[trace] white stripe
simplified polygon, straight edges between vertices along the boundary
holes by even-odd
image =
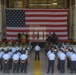
[[[55,32],[57,36],[58,35],[66,35],[68,33],[66,32]],[[46,34],[49,34],[47,31]],[[52,35],[52,32],[51,33]]]
[[[13,40],[17,40],[19,38],[16,37],[7,37],[8,40],[11,40],[13,38]]]
[[[63,35],[67,34],[67,32],[54,32],[58,35]],[[13,33],[15,32],[7,32],[8,35],[17,35],[19,33],[17,32]],[[31,34],[33,34],[33,33],[34,32],[28,32],[29,36]],[[44,34],[49,34],[49,32],[44,32]],[[37,33],[36,31],[34,34],[38,34]],[[43,32],[39,33],[39,34],[43,34],[41,33]],[[24,32],[25,34],[27,33],[25,32]]]
[[[9,30],[9,29],[12,30],[18,30],[16,29],[21,30],[47,30],[45,29],[50,30],[66,30],[68,28],[66,27],[45,27],[47,28],[43,27],[26,27],[22,29],[18,28],[12,28],[14,29],[10,28],[6,28]]]
[[[25,17],[25,20],[67,20],[67,17]]]
[[[65,40],[66,39],[67,41],[68,37],[57,37],[61,40]]]
[[[45,24],[52,25],[50,24],[58,25],[56,24],[62,25],[63,24],[67,24],[67,22],[26,22],[26,24],[40,24],[40,25]]]
[[[31,12],[25,12],[26,15],[40,15],[38,14],[43,15],[66,15],[68,13],[66,12],[39,12],[41,11],[37,12],[33,12],[29,11]]]

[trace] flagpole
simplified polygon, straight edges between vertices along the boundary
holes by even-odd
[[[25,6],[25,0],[22,0],[22,8],[26,7]]]

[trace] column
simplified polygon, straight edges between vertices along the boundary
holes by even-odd
[[[2,15],[1,4],[1,0],[0,1],[0,41],[2,37]]]
[[[70,0],[70,6],[69,10],[70,8],[69,13],[69,25],[70,23],[69,28],[70,28],[69,31],[69,38],[72,39],[72,28],[71,30],[72,26],[72,0]]]
[[[22,8],[25,8],[25,0],[22,0]]]
[[[52,0],[52,10],[53,8],[53,2],[55,1]]]
[[[75,4],[74,9],[75,7],[74,18],[74,36],[76,41],[76,0],[75,0]]]

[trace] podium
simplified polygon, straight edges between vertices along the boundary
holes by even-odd
[[[26,43],[26,39],[25,34],[22,34],[21,37],[21,43],[24,44]]]

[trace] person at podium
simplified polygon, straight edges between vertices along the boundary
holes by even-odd
[[[25,35],[26,39],[26,43],[28,44],[28,38],[29,36],[27,32],[26,33]]]
[[[21,40],[21,33],[19,31],[18,36],[18,43],[20,46]]]
[[[24,33],[24,31],[21,35],[21,40],[22,44],[25,44],[26,42],[26,37]]]

